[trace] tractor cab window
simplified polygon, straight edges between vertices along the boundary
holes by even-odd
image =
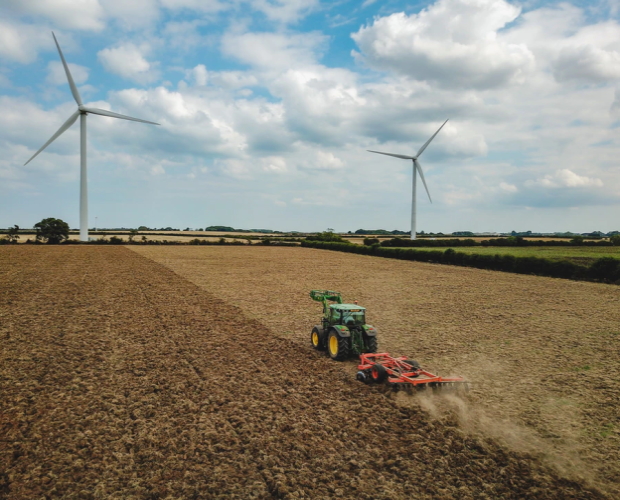
[[[331,319],[332,324],[340,324],[341,315],[341,311],[338,310],[334,308],[331,308],[331,316],[330,321]]]
[[[343,324],[347,326],[360,326],[365,324],[365,315],[363,310],[359,311],[351,310],[349,311],[343,311]]]

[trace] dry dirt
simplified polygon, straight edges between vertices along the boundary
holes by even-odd
[[[465,431],[491,436],[513,449],[541,454],[564,474],[583,476],[620,497],[620,287],[615,286],[378,258],[303,248],[131,248],[161,263],[224,300],[241,308],[245,315],[266,325],[270,330],[308,349],[310,328],[319,321],[322,306],[307,296],[312,288],[326,288],[341,291],[348,302],[356,299],[367,308],[367,320],[380,330],[379,349],[417,359],[426,368],[444,375],[463,375],[474,383],[468,396],[461,398],[400,398],[397,403],[419,409],[421,405],[433,416],[456,412]],[[353,379],[356,365],[353,361],[342,368]]]
[[[23,246],[0,247],[0,499],[54,498],[446,498],[602,498],[607,496],[583,479],[572,480],[547,465],[539,454],[512,451],[492,440],[463,432],[450,412],[436,419],[408,400],[389,399],[375,387],[362,386],[348,375],[347,367],[318,356],[301,341],[302,331],[318,313],[310,307],[304,325],[284,339],[278,326],[301,312],[301,292],[287,296],[291,284],[273,285],[283,266],[302,289],[313,272],[316,280],[343,261],[338,254],[302,249],[252,249],[243,255],[238,248],[189,250],[184,256],[167,248],[158,257],[171,256],[169,264],[195,261],[192,266],[204,283],[199,286],[161,265],[123,247],[39,247]],[[269,306],[274,323],[250,317],[251,295]],[[356,280],[372,282],[372,261],[348,255],[358,265]],[[223,293],[228,282],[246,302],[237,307]],[[438,352],[433,359],[437,366],[451,358]]]

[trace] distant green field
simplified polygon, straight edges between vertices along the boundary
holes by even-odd
[[[546,258],[552,260],[568,260],[575,263],[585,265],[589,265],[595,260],[602,257],[614,257],[620,259],[620,246],[600,247],[543,247],[454,247],[454,251],[472,254],[493,255],[498,254],[502,255],[509,254],[518,257],[533,257]],[[445,251],[445,248],[416,247],[415,250],[430,251],[436,250]]]

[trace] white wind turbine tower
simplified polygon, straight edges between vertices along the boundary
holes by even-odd
[[[158,125],[157,123],[127,116],[101,109],[88,107],[84,106],[65,59],[55,36],[52,32],[68,81],[73,96],[78,106],[78,108],[60,128],[24,165],[26,165],[31,161],[50,144],[67,130],[80,116],[80,241],[88,241],[88,211],[87,188],[87,124],[86,119],[88,113],[110,117]]]
[[[410,156],[390,153],[368,150],[370,152],[391,156],[402,159],[412,160],[413,164],[412,197],[411,220],[411,238],[412,240],[416,239],[416,187],[417,173],[419,173],[431,203],[432,201],[423,173],[420,163],[418,162],[418,158],[447,122],[449,120],[446,120],[424,145],[420,149],[415,156]]]

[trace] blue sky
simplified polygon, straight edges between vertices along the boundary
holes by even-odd
[[[618,2],[509,2],[502,0],[440,0],[435,2],[279,0],[2,0],[0,12],[0,227],[31,227],[44,217],[60,217],[76,228],[79,220],[79,127],[77,123],[26,166],[22,166],[76,109],[50,31],[56,34],[85,104],[161,123],[160,127],[88,115],[89,225],[103,227],[204,227],[208,225],[314,231],[332,227],[341,232],[363,228],[409,229],[412,171],[410,162],[368,153],[367,148],[412,155],[447,117],[451,119],[420,159],[433,200],[431,205],[418,182],[418,231],[607,231],[620,229],[620,31]]]

